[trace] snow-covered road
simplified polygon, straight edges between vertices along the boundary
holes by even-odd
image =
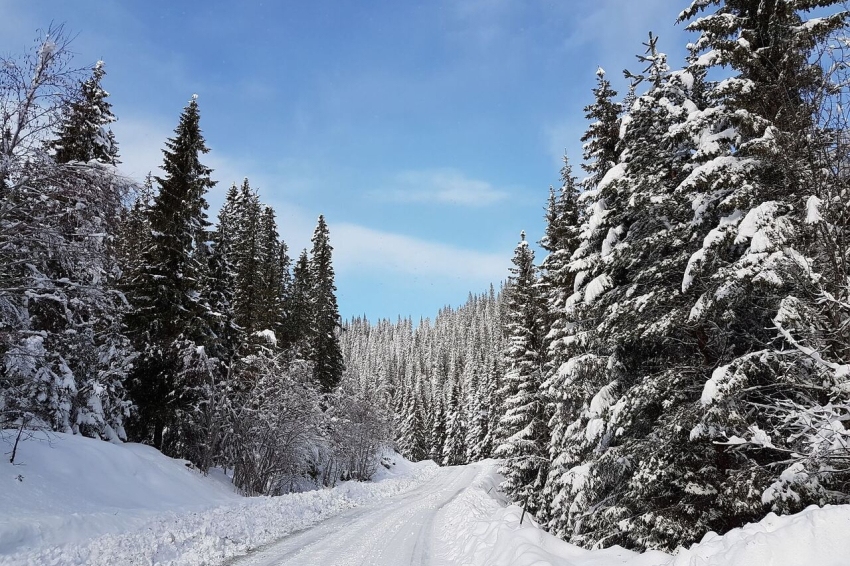
[[[438,563],[433,552],[433,528],[438,512],[471,484],[481,470],[477,465],[441,468],[436,476],[417,488],[404,494],[346,512],[308,529],[287,536],[275,543],[232,562],[233,566],[276,566],[283,565],[364,566],[434,565]]]

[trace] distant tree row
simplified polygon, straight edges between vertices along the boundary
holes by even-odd
[[[344,324],[341,342],[347,368],[363,383],[363,388],[375,391],[382,401],[376,407],[388,407],[388,421],[393,423],[396,447],[406,457],[413,460],[431,459],[440,464],[456,465],[491,457],[496,441],[501,402],[500,393],[503,370],[501,351],[504,341],[501,320],[503,306],[499,294],[492,287],[487,294],[470,296],[466,304],[457,309],[443,308],[434,320],[422,319],[415,327],[411,319],[399,319],[396,323],[383,319],[373,324],[361,316]]]
[[[593,103],[584,109],[590,124],[583,137],[585,178],[578,182],[565,158],[560,190],[550,192],[543,247],[548,254],[538,266],[524,235],[515,252],[511,274],[501,298],[501,338],[473,344],[456,336],[496,322],[470,305],[441,315],[459,326],[443,335],[426,324],[417,330],[352,322],[360,350],[344,345],[348,361],[362,358],[364,345],[390,340],[368,369],[373,377],[401,388],[394,396],[399,420],[398,442],[410,457],[425,457],[428,449],[446,464],[493,455],[503,459],[504,491],[557,535],[579,545],[671,549],[761,518],[767,511],[794,512],[808,505],[850,502],[850,203],[848,117],[847,13],[836,0],[765,2],[742,0],[694,0],[678,18],[697,34],[685,68],[671,71],[652,34],[640,56],[643,72],[626,74],[632,88],[622,101],[599,69]],[[448,430],[475,428],[484,414],[489,425],[487,451],[468,439],[460,452],[442,434]],[[481,391],[482,382],[497,383],[493,398]],[[489,359],[466,374],[471,360]],[[417,416],[416,405],[428,407],[425,418]],[[469,404],[453,408],[459,393]]]
[[[274,493],[295,487],[306,478],[331,483],[341,477],[367,477],[373,470],[379,450],[388,433],[385,424],[356,404],[362,390],[342,381],[344,372],[328,225],[320,215],[310,251],[303,250],[293,269],[286,244],[280,239],[273,210],[263,204],[248,182],[231,187],[214,228],[207,216],[206,192],[216,184],[202,159],[208,151],[201,130],[197,96],[188,102],[163,152],[162,176],[150,177],[141,188],[118,172],[118,146],[109,126],[115,119],[101,83],[106,73],[101,61],[88,73],[71,67],[66,33],[59,28],[50,30],[26,57],[0,59],[0,362],[0,428],[41,428],[115,440],[146,442],[173,456],[188,459],[204,471],[215,465],[233,469],[235,483],[247,493]],[[370,454],[351,452],[357,444],[368,445]]]

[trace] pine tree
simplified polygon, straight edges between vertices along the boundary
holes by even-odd
[[[570,261],[579,244],[579,230],[580,222],[577,184],[567,157],[564,155],[564,165],[561,171],[561,188],[557,195],[551,189],[546,218],[546,230],[541,245],[548,253],[541,266],[541,289],[544,294],[548,315],[545,326],[547,331],[543,346],[546,354],[545,379],[542,388],[548,405],[550,437],[548,450],[549,454],[550,468],[543,494],[545,505],[545,516],[559,518],[549,527],[562,535],[562,510],[556,495],[563,489],[562,480],[567,470],[563,456],[568,450],[567,430],[571,422],[571,417],[574,407],[568,406],[570,385],[562,382],[561,368],[577,350],[574,341],[575,321],[573,317],[574,309],[566,303],[574,291],[575,275],[570,269]]]
[[[583,434],[591,418],[598,418],[589,412],[591,401],[599,390],[613,380],[610,372],[617,370],[617,365],[608,363],[609,345],[595,337],[599,313],[594,311],[597,300],[615,284],[605,267],[606,258],[623,233],[620,215],[626,200],[620,181],[623,171],[619,161],[620,105],[613,100],[616,95],[602,69],[598,69],[594,103],[585,107],[585,116],[591,122],[581,141],[585,142],[583,168],[589,175],[582,183],[584,191],[576,200],[582,207],[578,234],[567,232],[566,224],[556,223],[544,243],[553,247],[556,241],[570,247],[563,252],[551,252],[544,265],[551,282],[549,302],[551,327],[548,334],[545,391],[550,404],[552,434],[548,449],[552,472],[542,496],[549,502],[542,515],[550,521],[549,527],[562,537],[570,536],[577,525],[572,518],[583,514],[589,504],[585,495],[578,487],[584,479],[585,465],[599,439],[596,424],[590,436]],[[565,182],[572,174],[566,169]],[[565,257],[571,248],[572,257]],[[569,187],[566,194],[574,193]]]
[[[283,319],[283,302],[285,290],[282,286],[283,279],[282,260],[283,247],[277,231],[274,210],[270,207],[266,206],[263,210],[259,225],[258,268],[259,282],[257,296],[258,301],[257,330],[269,330],[279,333]]]
[[[806,451],[793,431],[797,416],[826,403],[843,400],[834,388],[828,398],[811,394],[812,387],[821,387],[825,376],[802,351],[796,356],[787,354],[795,349],[793,333],[782,333],[810,316],[808,299],[817,279],[806,256],[810,236],[806,228],[809,168],[802,157],[816,136],[812,94],[824,88],[823,67],[811,58],[833,31],[846,27],[848,12],[834,10],[840,1],[817,2],[825,16],[804,20],[814,3],[802,1],[755,4],[738,0],[694,2],[680,17],[681,21],[693,20],[687,28],[700,34],[692,49],[691,68],[702,71],[722,65],[736,74],[706,89],[710,107],[689,119],[691,129],[701,128],[714,142],[696,153],[698,166],[682,184],[700,195],[693,223],[702,246],[689,257],[681,288],[693,300],[686,329],[696,342],[700,356],[693,380],[702,391],[689,434],[691,442],[713,448],[712,458],[702,464],[717,476],[710,508],[702,512],[709,523],[720,509],[725,525],[745,522],[761,515],[765,501],[781,511],[796,510],[809,503],[831,500],[820,480],[814,480],[815,469],[823,469],[819,459],[793,459],[795,481],[782,480],[788,452]],[[728,444],[731,438],[745,439],[743,444]],[[829,474],[827,482],[842,474]]]
[[[93,69],[90,77],[81,84],[78,97],[67,106],[59,130],[58,138],[50,144],[55,153],[56,161],[60,163],[75,161],[85,163],[94,160],[105,164],[118,165],[118,148],[113,132],[106,127],[116,119],[111,110],[111,104],[105,99],[110,95],[100,86],[105,73],[103,61],[98,61]]]
[[[259,323],[261,308],[260,290],[262,283],[258,277],[261,267],[261,206],[258,195],[250,186],[247,177],[241,185],[238,196],[234,197],[231,206],[233,210],[234,240],[232,251],[235,278],[234,299],[234,308],[237,323],[250,335],[262,329]]]
[[[446,426],[447,422],[447,416],[445,408],[445,404],[439,391],[436,391],[432,404],[432,409],[431,413],[432,417],[430,432],[429,437],[430,451],[429,458],[439,465],[443,465],[443,449],[447,434]]]
[[[323,392],[328,393],[334,389],[341,378],[344,367],[338,336],[340,320],[335,292],[334,275],[331,256],[332,250],[329,240],[329,232],[324,217],[320,215],[312,240],[313,245],[309,265],[310,277],[312,285],[310,296],[314,321],[314,330],[311,347],[311,360],[314,364],[314,380]]]
[[[608,217],[616,219],[617,235],[601,243],[602,271],[611,282],[611,287],[582,309],[590,320],[598,320],[584,342],[588,353],[606,365],[588,374],[580,356],[565,366],[567,380],[581,379],[587,390],[572,428],[577,432],[561,441],[577,443],[563,451],[561,462],[575,465],[577,459],[586,466],[579,491],[573,488],[570,474],[561,505],[571,510],[560,515],[559,528],[571,530],[575,541],[595,542],[602,539],[626,545],[653,546],[679,528],[684,536],[696,508],[706,503],[706,494],[688,493],[678,487],[700,482],[695,474],[703,455],[689,447],[687,436],[681,433],[685,421],[658,417],[662,406],[692,401],[691,373],[682,364],[695,354],[691,343],[680,336],[690,306],[679,288],[677,274],[682,273],[695,244],[691,236],[692,195],[677,189],[690,169],[687,159],[695,150],[691,138],[676,132],[699,104],[700,77],[684,73],[669,73],[664,54],[657,51],[657,39],[650,34],[646,54],[638,58],[648,65],[640,79],[650,90],[635,99],[621,130],[621,158],[616,185],[623,196]],[[646,479],[664,473],[666,479],[648,485]],[[671,455],[679,459],[677,466],[669,463]],[[582,517],[590,509],[597,509],[601,512]]]
[[[463,411],[460,384],[460,376],[455,368],[448,384],[448,396],[446,404],[446,436],[442,451],[442,461],[444,465],[460,465],[466,462],[465,458],[466,448],[465,444],[466,430],[466,423]]]
[[[206,269],[208,231],[205,192],[215,184],[209,177],[211,170],[200,163],[200,155],[208,152],[199,125],[200,115],[194,95],[181,115],[174,137],[166,142],[163,166],[165,176],[156,178],[159,190],[150,209],[151,241],[143,256],[143,264],[134,279],[132,299],[135,310],[131,319],[136,346],[140,353],[130,384],[139,413],[135,423],[135,439],[148,442],[175,455],[189,455],[192,440],[184,429],[192,423],[191,412],[196,405],[207,373],[204,360],[195,359],[203,352],[198,348],[209,344],[213,336],[209,323],[210,318],[209,306],[201,293]],[[167,426],[171,437],[164,440],[163,433]]]
[[[532,514],[541,508],[540,496],[547,472],[546,448],[549,436],[545,413],[545,404],[541,394],[542,368],[541,341],[542,309],[538,294],[533,252],[528,245],[524,231],[515,252],[509,282],[509,313],[506,327],[508,336],[505,352],[506,366],[503,413],[500,423],[501,442],[494,455],[506,459],[500,472],[506,477],[501,487],[513,501],[525,502]]]

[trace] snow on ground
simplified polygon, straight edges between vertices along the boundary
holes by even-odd
[[[496,489],[501,480],[496,473],[497,462],[491,461],[484,464],[470,487],[442,509],[437,521],[437,553],[443,564],[461,564],[465,566],[812,566],[847,566],[850,562],[850,505],[809,508],[798,514],[779,517],[771,513],[760,522],[733,530],[723,536],[710,533],[689,549],[681,549],[673,556],[655,551],[640,554],[617,547],[591,551],[568,544],[541,530],[527,516],[520,526],[521,509],[514,505],[508,505]]]
[[[167,458],[152,448],[135,444],[113,444],[72,435],[53,434],[22,441],[14,466],[5,459],[0,464],[0,565],[131,565],[135,564],[214,565],[276,540],[285,534],[308,527],[348,509],[412,489],[436,474],[437,467],[431,462],[412,464],[398,457],[389,459],[390,470],[384,469],[376,483],[347,482],[334,488],[275,497],[242,498],[218,478],[206,477],[186,467],[185,462]],[[0,444],[6,454],[12,450],[8,431]]]
[[[277,541],[296,531],[305,531],[272,547],[297,561],[307,556],[329,553],[335,540],[340,548],[337,557],[345,563],[358,552],[387,564],[423,563],[450,566],[844,566],[850,563],[850,505],[808,509],[793,516],[769,515],[763,520],[720,536],[709,532],[700,543],[671,555],[659,552],[636,553],[617,547],[591,552],[566,543],[542,531],[528,515],[520,526],[521,508],[508,504],[498,490],[497,461],[439,470],[432,462],[412,464],[397,456],[386,458],[373,483],[348,482],[333,488],[272,497],[244,498],[235,493],[223,474],[204,476],[144,445],[110,443],[62,434],[41,435],[22,441],[14,466],[5,457],[0,465],[0,565],[109,566],[139,565],[212,566]],[[0,434],[0,452],[11,452],[11,434]],[[308,527],[336,516],[317,529]],[[252,555],[262,563],[264,552]]]
[[[74,435],[35,433],[19,443],[14,466],[4,457],[0,463],[0,550],[0,555],[27,548],[67,543],[101,533],[126,531],[138,526],[154,515],[169,511],[197,511],[217,505],[233,504],[242,500],[231,488],[186,467],[185,462],[167,458],[153,448],[138,444],[119,445]],[[5,431],[0,440],[0,452],[10,454],[16,431]]]
[[[509,505],[497,490],[501,479],[496,472],[499,463],[491,460],[482,463],[481,470],[469,488],[445,507],[438,518],[436,530],[438,539],[436,551],[443,563],[471,566],[656,566],[669,563],[670,556],[659,552],[651,552],[642,555],[617,547],[596,551],[588,551],[562,541],[540,529],[527,514],[520,526],[522,509],[515,505]]]

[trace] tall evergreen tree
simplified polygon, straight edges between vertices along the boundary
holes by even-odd
[[[285,309],[285,325],[283,333],[283,344],[285,348],[294,348],[299,356],[306,360],[311,359],[312,338],[315,332],[315,320],[313,316],[313,306],[312,297],[313,281],[310,269],[308,253],[305,248],[301,253],[293,269],[292,282]]]
[[[105,164],[116,165],[118,161],[118,147],[113,134],[108,125],[116,120],[111,110],[111,104],[106,100],[109,95],[100,85],[105,73],[103,61],[98,61],[93,69],[90,77],[81,84],[77,98],[67,105],[60,125],[58,138],[49,144],[54,149],[57,162],[62,163],[76,161],[85,163],[94,160]]]
[[[328,228],[324,218],[320,215],[312,240],[312,246],[309,268],[312,287],[310,295],[314,320],[314,332],[312,336],[311,359],[314,365],[314,379],[324,393],[329,393],[334,389],[341,378],[344,368],[344,363],[339,343],[338,333],[341,325],[335,293],[336,289],[332,264],[332,248],[330,244]]]
[[[191,442],[183,433],[183,426],[191,421],[189,413],[196,404],[203,371],[196,356],[211,339],[209,307],[202,293],[208,239],[205,192],[215,184],[210,178],[211,170],[200,162],[200,155],[208,152],[199,124],[200,120],[197,97],[193,96],[181,115],[173,137],[166,142],[163,166],[165,176],[156,178],[159,190],[150,209],[151,241],[143,256],[143,264],[134,278],[132,300],[135,310],[131,319],[135,342],[140,354],[130,382],[131,392],[138,407],[138,417],[135,422],[134,437],[176,455],[188,455]],[[167,426],[171,436],[166,444],[163,434]]]
[[[506,459],[501,471],[505,478],[502,488],[514,501],[526,503],[532,513],[542,508],[540,497],[547,473],[548,458],[546,453],[549,434],[545,414],[545,403],[541,394],[542,372],[542,311],[538,293],[534,257],[523,232],[519,243],[515,250],[509,283],[508,298],[509,312],[506,326],[508,337],[505,352],[506,373],[505,378],[503,414],[500,423],[501,442],[494,455]]]
[[[784,474],[788,453],[810,454],[794,431],[798,416],[818,407],[844,400],[834,386],[826,397],[811,391],[824,385],[824,374],[806,354],[796,349],[790,327],[805,331],[801,321],[809,318],[811,290],[816,287],[812,261],[806,257],[811,236],[806,225],[811,169],[804,156],[814,139],[817,121],[812,95],[824,88],[823,67],[811,57],[834,31],[847,27],[848,14],[838,1],[747,2],[740,0],[695,2],[680,16],[699,37],[692,49],[691,68],[703,71],[720,66],[733,70],[733,77],[708,86],[709,108],[689,120],[694,127],[703,128],[715,142],[697,153],[698,166],[682,184],[700,195],[693,222],[703,246],[690,256],[681,287],[693,300],[686,328],[698,344],[701,363],[694,368],[701,395],[695,410],[699,422],[690,428],[690,440],[714,446],[713,458],[705,463],[719,478],[712,507],[723,509],[721,529],[760,516],[766,503],[778,510],[796,510],[809,503],[830,501],[828,482],[843,481],[844,474],[817,475],[824,463],[818,458],[792,458],[795,474]],[[821,17],[805,19],[816,5],[823,11]]]
[[[283,303],[285,290],[282,286],[284,278],[283,271],[282,256],[285,252],[277,231],[274,210],[267,205],[263,210],[259,225],[258,274],[259,285],[257,294],[258,304],[257,322],[258,330],[270,330],[279,334],[283,320]]]
[[[96,143],[95,132],[83,129],[70,133],[62,129],[73,112],[66,104],[69,99],[77,100],[71,82],[78,74],[69,67],[68,39],[61,28],[51,28],[34,52],[20,59],[0,56],[0,266],[0,420],[10,426],[37,427],[115,440],[124,437],[123,423],[130,409],[122,387],[133,356],[122,327],[125,304],[116,284],[121,274],[115,247],[116,229],[130,186],[109,168],[97,163],[60,163],[46,150],[52,143],[45,137],[65,133],[67,141],[90,146]]]

